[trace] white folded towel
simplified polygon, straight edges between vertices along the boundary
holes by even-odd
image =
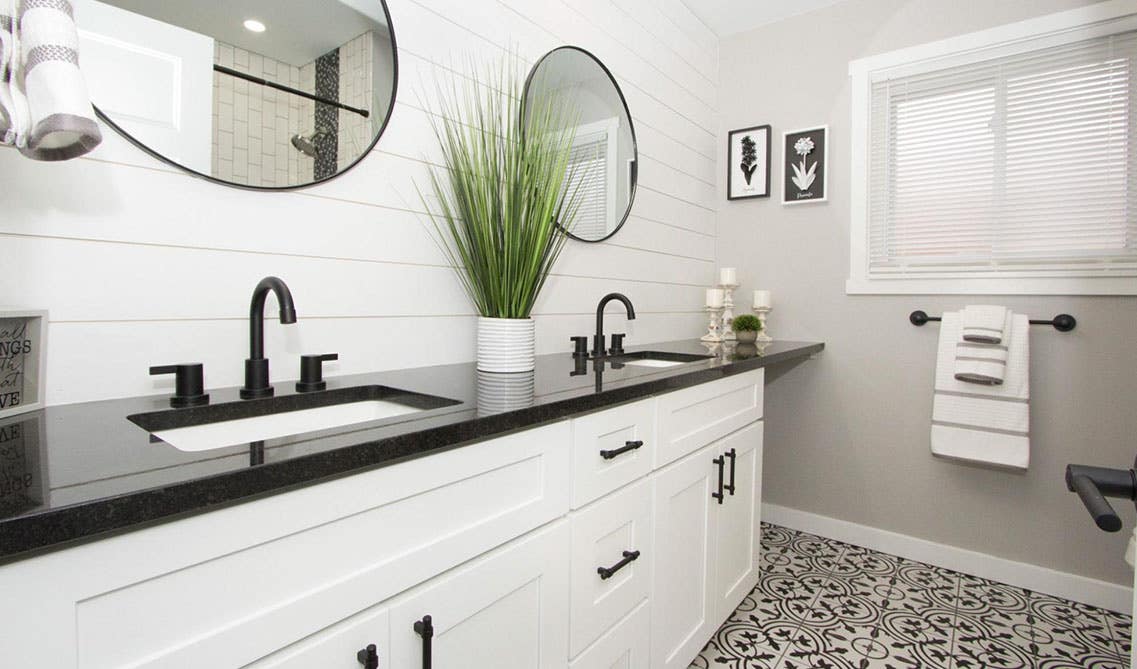
[[[101,142],[101,135],[79,65],[78,54],[78,38],[70,0],[23,0],[15,32],[20,48],[22,77],[29,113],[29,123],[26,144],[20,151],[33,159],[50,161],[71,159],[89,152]]]
[[[931,451],[938,456],[1025,470],[1029,464],[1029,320],[1025,315],[1013,314],[1007,340],[1007,356],[1004,380],[1001,385],[979,385],[958,380],[954,375],[956,346],[960,336],[961,318],[959,312],[944,312],[938,348],[931,431]]]
[[[1002,384],[1005,376],[1008,353],[1008,345],[1000,343],[983,343],[972,341],[957,341],[955,345],[955,378],[964,382],[992,385]],[[1005,309],[1005,324],[1000,328],[1001,332],[1009,332],[1013,313]],[[961,314],[961,324],[965,314]]]
[[[1005,327],[1009,324],[1008,317],[1008,311],[1005,307],[992,305],[968,305],[961,311],[961,340],[966,341],[994,344],[1002,343],[1007,337]]]

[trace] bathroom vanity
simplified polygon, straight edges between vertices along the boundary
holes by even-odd
[[[635,364],[635,350],[622,361],[573,360],[569,355],[541,356],[535,373],[513,390],[463,364],[328,379],[330,390],[374,384],[451,399],[452,403],[349,427],[282,437],[247,446],[186,452],[156,438],[125,416],[166,411],[166,397],[151,397],[55,407],[23,418],[21,433],[39,458],[27,505],[0,518],[0,588],[8,603],[0,615],[5,665],[20,667],[401,667],[685,667],[757,582],[765,366],[793,364],[823,349],[819,343],[775,342],[755,357],[712,356],[680,364]],[[695,341],[651,346],[671,356],[708,355]],[[211,391],[214,405],[235,401],[236,389]],[[292,384],[278,383],[277,396],[290,394]]]

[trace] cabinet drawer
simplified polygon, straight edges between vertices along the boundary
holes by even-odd
[[[570,657],[576,656],[649,595],[653,561],[652,536],[651,490],[649,481],[645,480],[574,513],[571,518],[572,534],[572,584],[570,618]],[[597,572],[599,568],[614,569],[605,579]]]
[[[644,601],[592,646],[570,663],[570,669],[650,669],[650,615],[649,602]]]
[[[339,622],[305,639],[247,666],[243,669],[311,669],[316,666],[322,669],[360,669],[357,653],[373,643],[376,647],[380,667],[390,666],[389,613],[385,607],[378,606]]]
[[[647,474],[651,469],[655,438],[655,399],[649,399],[584,416],[573,420],[573,508],[578,508]]]
[[[763,413],[764,369],[759,369],[659,396],[657,437],[654,464],[657,468],[696,450],[762,417]]]
[[[97,564],[137,561],[151,543],[161,571],[143,580],[135,568],[132,581],[117,583],[101,574],[88,596],[75,596],[74,612],[79,669],[114,667],[234,667],[255,661],[567,513],[569,498],[569,425],[565,422],[467,446],[210,514],[207,522],[172,523],[156,528],[160,533],[96,547]],[[316,507],[326,515],[320,524],[258,542],[251,541],[238,549],[178,566],[168,554],[193,553],[199,546],[256,533],[258,524],[273,524],[278,516],[309,514]],[[165,538],[165,545],[149,540],[154,536]]]

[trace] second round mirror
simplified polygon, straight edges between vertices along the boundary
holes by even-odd
[[[540,59],[530,73],[525,88],[525,101],[564,95],[579,112],[569,169],[580,184],[581,200],[574,223],[566,232],[575,239],[591,242],[602,241],[612,236],[623,224],[630,212],[636,190],[638,153],[633,123],[623,94],[607,67],[589,52],[575,46],[565,46],[552,50]]]

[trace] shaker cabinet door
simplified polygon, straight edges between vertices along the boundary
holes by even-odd
[[[525,536],[434,579],[400,597],[391,604],[391,662],[386,666],[410,669],[425,667],[480,669],[567,667],[568,651],[569,572],[567,547],[570,541],[568,523],[564,519],[547,528]]]
[[[760,420],[728,436],[718,443],[718,453],[723,456],[727,491],[722,506],[716,505],[712,510],[718,517],[716,548],[715,589],[716,604],[715,617],[719,622],[724,621],[757,583],[760,545],[760,519],[763,424]]]
[[[715,617],[714,568],[714,545],[719,517],[717,501],[712,496],[718,489],[718,466],[713,463],[719,447],[715,443],[656,473],[653,477],[654,537],[654,574],[651,594],[652,610],[652,666],[661,669],[685,669],[720,623]]]

